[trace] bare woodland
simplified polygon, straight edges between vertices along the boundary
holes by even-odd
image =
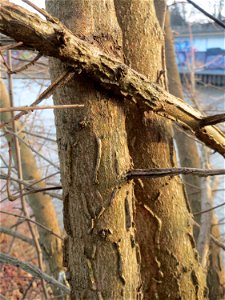
[[[0,32],[9,38],[9,42],[0,46],[0,51],[3,67],[7,76],[8,88],[0,78],[1,130],[7,150],[7,159],[1,159],[7,171],[1,173],[3,201],[10,201],[10,205],[16,203],[21,208],[17,212],[1,208],[0,215],[9,218],[17,218],[16,224],[1,225],[0,234],[13,238],[7,250],[3,249],[0,260],[3,269],[12,266],[31,276],[27,286],[14,299],[22,299],[180,299],[184,300],[223,299],[225,290],[224,270],[221,252],[225,248],[218,224],[224,223],[224,219],[218,220],[213,208],[223,207],[224,203],[213,205],[213,199],[218,189],[218,178],[225,173],[225,168],[211,168],[209,157],[212,151],[225,158],[225,132],[222,124],[225,120],[225,113],[206,116],[196,101],[190,105],[185,102],[176,62],[168,8],[164,0],[108,0],[104,1],[60,0],[46,0],[46,11],[25,0],[39,15],[7,1],[0,0]],[[15,106],[13,99],[13,76],[42,63],[43,57],[48,57],[51,83],[29,106]],[[54,108],[59,165],[37,151],[31,138],[38,140],[41,136],[31,134],[36,112]],[[13,71],[11,49],[35,51],[34,58]],[[15,239],[30,246],[35,255],[35,262],[21,259],[22,253],[13,252]],[[63,203],[63,230],[60,225],[53,202],[54,197]],[[54,170],[53,175],[43,176],[37,157]],[[39,278],[38,284],[39,294],[31,295],[35,278]],[[53,96],[54,105],[42,105],[43,100]],[[33,116],[33,121],[29,123],[30,132],[25,122]],[[57,143],[46,136],[45,143]],[[26,230],[22,233],[17,229],[22,225]],[[47,183],[55,178],[58,183]],[[2,294],[2,299],[8,299]]]

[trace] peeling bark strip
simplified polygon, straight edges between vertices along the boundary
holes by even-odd
[[[2,1],[0,9],[0,32],[13,38],[17,41],[22,41],[24,46],[30,49],[37,50],[44,55],[55,57],[73,67],[75,73],[87,75],[93,79],[106,89],[111,90],[116,94],[124,97],[129,100],[134,101],[141,107],[146,110],[151,110],[158,114],[178,122],[182,126],[186,129],[190,129],[198,139],[214,150],[219,152],[225,158],[225,135],[217,128],[213,126],[208,126],[201,129],[201,121],[204,117],[201,113],[182,101],[182,100],[169,94],[156,84],[149,82],[145,76],[141,75],[116,59],[108,56],[93,46],[75,37],[61,22],[54,18],[54,23],[51,19],[47,22],[43,20],[38,16],[16,5]]]

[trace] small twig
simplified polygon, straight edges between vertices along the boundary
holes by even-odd
[[[209,212],[220,207],[224,206],[225,204],[225,202],[222,203],[216,206],[212,207],[209,209],[201,211],[194,213],[192,214],[195,216],[205,213]]]
[[[37,151],[23,139],[17,134],[16,133],[12,131],[7,129],[7,131],[5,128],[5,132],[6,132],[15,136],[17,139],[19,141],[25,145],[29,148],[36,154],[51,165],[57,169],[59,169],[59,166],[58,166],[43,155],[39,152]]]
[[[16,258],[9,255],[8,254],[0,253],[0,262],[4,264],[8,264],[13,265],[20,268],[36,277],[40,278],[51,284],[55,285],[57,287],[61,290],[68,294],[70,294],[70,289],[66,286],[61,283],[52,277],[47,274],[43,272],[38,268],[30,263],[21,261]]]
[[[50,229],[40,223],[29,218],[25,216],[22,216],[17,214],[11,213],[4,211],[0,210],[0,214],[1,213],[12,216],[24,219],[24,220],[28,220],[30,222],[35,224],[45,230],[49,232],[60,239],[63,240],[63,238],[54,232]]]
[[[32,286],[34,279],[35,278],[32,278],[29,283],[24,293],[23,294],[23,298],[20,300],[25,300],[28,292],[29,290]]]
[[[70,71],[72,70],[67,70],[60,76],[43,92],[39,95],[39,97],[29,106],[34,106],[38,105],[41,101],[48,98],[52,95],[56,88],[60,87],[67,83],[74,75],[74,73]],[[15,116],[10,120],[6,122],[0,124],[0,128],[1,128],[7,125],[14,120],[14,121],[17,120],[25,114],[28,113],[25,111],[23,111],[21,112]]]
[[[21,240],[22,240],[22,241],[34,246],[34,242],[33,239],[28,238],[28,237],[21,234],[7,227],[0,227],[0,233],[2,233],[12,236]]]
[[[58,23],[58,20],[49,14],[46,10],[42,9],[39,7],[35,5],[35,4],[28,0],[22,0],[23,2],[27,4],[33,8],[45,17],[46,17],[47,20],[53,23]]]
[[[6,112],[19,111],[23,111],[25,112],[37,110],[53,109],[57,109],[74,108],[80,108],[85,106],[82,104],[72,104],[70,105],[58,105],[40,106],[24,106],[14,107],[0,108],[0,112]]]
[[[5,59],[5,58],[1,51],[0,50],[0,55],[2,58],[3,65],[6,67],[8,73],[12,72],[11,71],[11,70],[8,64]]]
[[[55,186],[53,187],[40,188],[38,189],[33,188],[29,191],[24,193],[22,193],[22,196],[26,196],[28,196],[28,195],[37,193],[42,192],[44,193],[45,192],[53,190],[61,190],[62,188],[62,186]],[[14,194],[13,196],[12,194],[13,200],[13,201],[21,197],[21,196],[20,194]],[[26,190],[29,190],[29,188],[26,188]]]
[[[35,64],[35,62],[39,60],[42,56],[42,54],[38,53],[34,59],[27,64],[15,70],[11,71],[11,74],[15,74],[23,71],[27,69],[31,66]]]
[[[217,175],[224,175],[225,173],[225,169],[216,169],[212,170],[208,169],[186,168],[166,168],[158,169],[154,168],[152,169],[135,169],[130,171],[126,174],[126,178],[131,179],[137,177],[149,177],[154,178],[168,176],[177,176],[181,174],[186,175],[190,174],[195,175],[202,177],[212,176]]]
[[[12,182],[13,181],[14,181],[18,183],[22,183],[26,188],[25,188],[26,190],[35,189],[34,185],[43,181],[58,174],[59,174],[59,172],[55,172],[55,173],[49,175],[43,178],[42,178],[39,180],[32,182],[31,184],[26,181],[22,180],[12,177],[10,178]],[[0,179],[7,180],[7,175],[1,174],[0,175]],[[4,202],[7,198],[5,198],[1,200],[0,203]],[[13,194],[13,196],[17,195],[16,194],[17,193]],[[15,196],[17,197],[19,196]]]
[[[211,234],[210,233],[210,237],[213,242],[218,246],[224,250],[225,250],[225,245],[216,238]],[[199,229],[200,228],[200,224],[199,224],[195,221],[193,220],[195,227],[196,225]]]
[[[19,43],[15,43],[3,46],[0,47],[0,51],[4,51],[17,48],[18,47],[24,44],[22,43],[24,42],[17,42]]]
[[[200,128],[205,126],[218,124],[219,123],[225,122],[225,113],[221,113],[223,114],[219,114],[211,116],[206,117],[201,120],[199,125],[200,127]]]
[[[13,201],[17,199],[11,194],[10,189],[11,176],[12,166],[12,151],[10,142],[8,142],[8,148],[9,158],[8,171],[6,183],[6,187],[8,199],[9,201]]]
[[[207,12],[199,6],[194,2],[190,0],[187,0],[187,2],[191,4],[201,12],[205,15],[211,19],[217,24],[223,28],[225,28],[225,24],[221,21],[212,15]]]

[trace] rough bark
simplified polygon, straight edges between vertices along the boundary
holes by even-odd
[[[207,145],[225,157],[225,138],[223,133],[217,128],[213,126],[208,126],[201,128],[200,124],[203,117],[200,113],[189,106],[179,99],[166,92],[157,84],[152,83],[142,76],[119,61],[100,51],[88,43],[77,38],[57,20],[53,20],[46,22],[38,16],[27,11],[15,5],[3,2],[0,9],[0,32],[8,35],[22,42],[29,48],[35,49],[46,55],[55,57],[65,62],[72,67],[75,72],[83,77],[90,77],[96,82],[106,89],[131,101],[136,101],[140,107],[145,107],[146,110],[151,110],[160,115],[166,116],[179,123],[187,129],[188,128],[201,140]],[[151,60],[153,63],[154,57],[152,54]]]
[[[53,231],[57,234],[61,236],[61,232],[56,213],[51,197],[43,193],[33,193],[26,197],[27,200],[34,214],[36,221]],[[49,267],[51,274],[53,274],[55,278],[58,278],[59,271],[63,271],[62,258],[62,241],[55,236],[50,233],[42,228],[38,227],[38,231],[40,236],[40,244],[42,248],[44,257]],[[30,180],[39,181],[35,186],[35,188],[45,188],[46,186],[44,181],[41,181],[42,177],[41,173],[37,166],[34,156],[31,150],[24,144],[20,142],[20,146],[22,166],[24,180]],[[0,81],[0,107],[10,107],[10,102],[8,93],[6,88],[1,78]],[[16,121],[16,127],[18,132],[18,136],[23,140],[27,141],[26,134],[21,131],[22,127],[21,123],[18,121]],[[7,121],[11,119],[11,114],[8,112],[0,114],[3,121]],[[16,161],[16,155],[13,147],[13,143],[11,143],[13,149],[12,153],[14,161]],[[6,133],[6,137],[8,141],[12,141],[12,136]]]
[[[205,289],[205,277],[199,263],[192,234],[191,217],[188,210],[181,180],[177,178],[143,179],[135,182],[135,195],[137,203],[135,222],[137,227],[137,239],[140,245],[141,257],[141,273],[144,299],[202,299],[206,298]],[[130,67],[147,76],[149,80],[156,81],[159,75],[163,70],[163,36],[155,14],[153,1],[124,0],[124,1],[115,0],[117,13],[123,33],[123,44],[125,56],[125,61]],[[130,153],[134,162],[134,168],[163,168],[176,166],[170,122],[152,113],[144,111],[133,106],[128,112],[127,124]],[[165,84],[165,80],[162,75],[161,84]]]
[[[55,104],[83,103],[86,107],[82,110],[56,110],[55,115],[62,182],[64,197],[64,223],[67,235],[64,252],[65,264],[68,268],[68,277],[72,290],[71,299],[136,299],[139,292],[139,268],[137,260],[137,246],[135,242],[135,234],[133,226],[133,183],[124,181],[121,176],[132,167],[128,149],[123,102],[119,102],[108,93],[103,91],[91,79],[76,76],[67,85],[55,92],[54,99]],[[46,4],[49,12],[64,22],[76,35],[108,53],[113,57],[121,57],[121,34],[116,19],[113,2],[112,0],[102,1],[82,1],[78,0],[54,1],[48,0]],[[65,66],[55,60],[51,60],[50,66],[52,80],[64,70]]]

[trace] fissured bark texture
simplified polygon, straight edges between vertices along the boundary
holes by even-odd
[[[192,233],[192,223],[190,214],[187,206],[182,183],[179,177],[167,177],[159,179],[144,179],[135,181],[135,194],[137,206],[135,220],[137,228],[137,238],[141,252],[141,274],[144,299],[184,299],[205,299],[205,276],[198,261],[198,256],[196,251]],[[123,1],[115,0],[117,13],[123,33],[123,44],[126,63],[153,81],[158,81],[161,85],[165,85],[164,70],[165,66],[164,51],[164,41],[163,34],[157,20],[154,8],[154,1],[125,0]],[[130,152],[136,168],[168,168],[176,166],[176,162],[172,134],[171,123],[153,113],[138,110],[134,107],[128,111],[127,123],[129,146]]]
[[[133,191],[133,183],[124,181],[123,176],[131,167],[131,162],[128,150],[125,123],[124,104],[120,103],[107,92],[103,92],[99,86],[87,78],[75,77],[65,86],[54,93],[54,104],[84,103],[84,109],[67,109],[55,111],[56,124],[64,199],[64,222],[67,235],[64,252],[65,264],[68,269],[68,277],[72,290],[71,299],[136,299],[139,292],[140,284],[139,279],[138,248],[135,241],[133,215],[134,198]],[[120,29],[117,22],[113,1],[88,1],[74,0],[54,1],[48,0],[47,5],[47,10],[63,22],[79,37],[99,47],[109,54],[122,60],[121,46],[122,46]],[[55,60],[51,60],[51,77],[55,80],[67,67]]]

